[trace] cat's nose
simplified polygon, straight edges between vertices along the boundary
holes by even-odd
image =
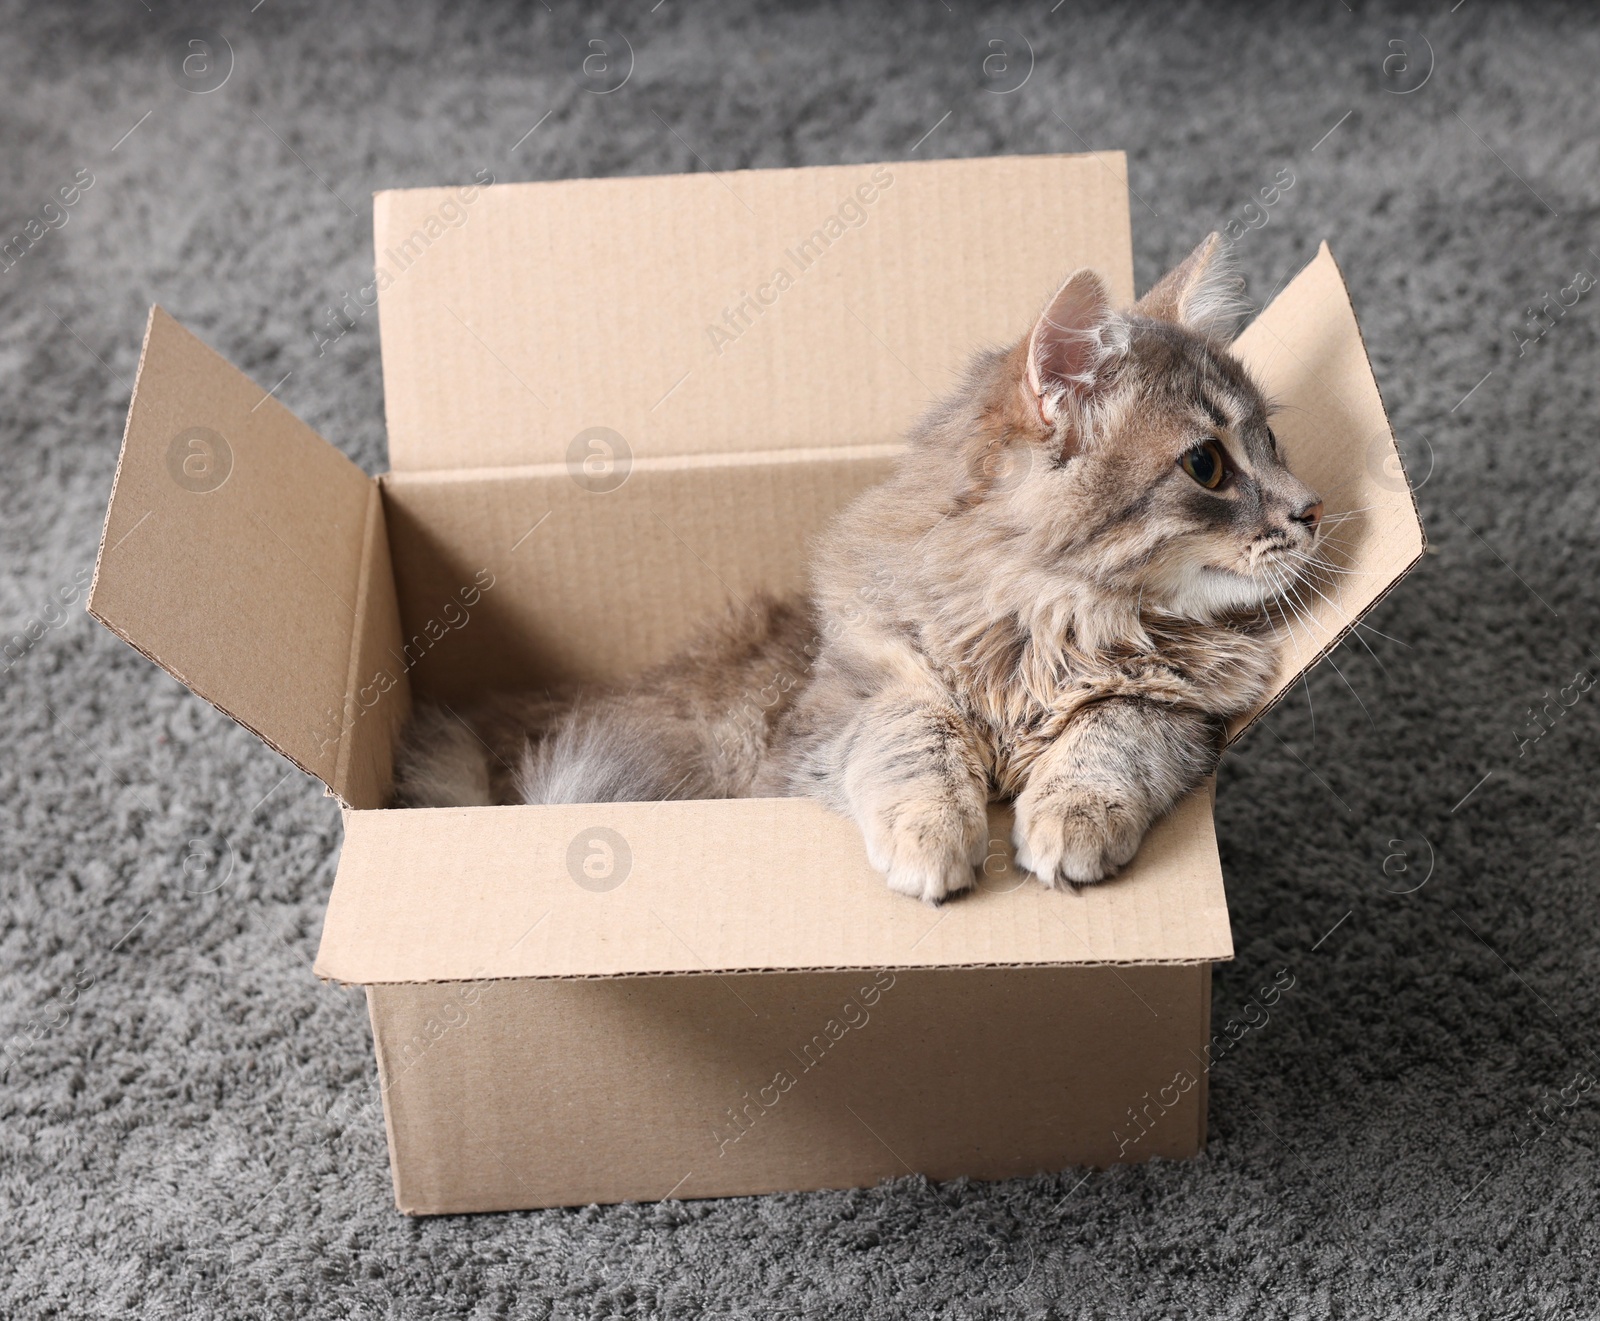
[[[1318,499],[1291,515],[1292,520],[1303,525],[1310,531],[1315,531],[1322,516],[1324,507],[1322,500]]]

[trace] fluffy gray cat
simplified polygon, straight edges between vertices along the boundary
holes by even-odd
[[[1046,884],[1099,882],[1130,861],[1149,827],[1215,768],[1226,722],[1262,700],[1274,671],[1276,638],[1270,614],[1315,562],[1322,503],[1282,462],[1262,393],[1226,346],[1238,289],[1215,233],[1130,310],[1114,310],[1098,275],[1080,269],[1053,296],[1029,334],[1008,351],[979,354],[959,388],[919,423],[893,476],[845,509],[818,546],[809,598],[745,604],[625,690],[592,688],[531,698],[498,694],[457,719],[421,709],[398,760],[397,802],[408,806],[618,801],[754,796],[812,796],[859,823],[870,860],[895,890],[933,903],[972,885],[986,846],[986,803],[1014,799],[1017,860]]]

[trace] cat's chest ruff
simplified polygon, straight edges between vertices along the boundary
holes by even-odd
[[[1043,643],[1018,634],[969,649],[962,662],[948,673],[953,693],[985,747],[997,781],[1003,785],[1014,779],[1085,710],[1107,700],[1128,699],[1200,710],[1224,717],[1247,708],[1260,699],[1271,667],[1271,651],[1251,633],[1222,629],[1159,636],[1157,648],[1111,652],[1085,652],[1047,640]]]
[[[1176,662],[1158,655],[1146,654],[1114,658],[1098,656],[1061,661],[1040,660],[1031,664],[1027,657],[1012,671],[973,676],[976,680],[965,694],[976,719],[999,737],[1034,736],[1055,737],[1070,718],[1087,706],[1113,698],[1132,698],[1171,703],[1193,702],[1200,696],[1195,678]]]

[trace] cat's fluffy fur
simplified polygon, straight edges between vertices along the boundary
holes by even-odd
[[[1236,287],[1215,234],[1128,312],[1116,312],[1092,271],[1071,275],[1018,345],[978,356],[961,387],[920,423],[894,476],[846,509],[817,548],[809,602],[744,604],[676,659],[647,673],[629,689],[493,701],[461,717],[424,714],[400,759],[398,800],[411,805],[810,795],[858,821],[871,860],[895,890],[934,902],[971,885],[985,846],[988,799],[1015,798],[1017,860],[1046,883],[1100,881],[1130,860],[1149,826],[1214,768],[1226,721],[1262,699],[1274,668],[1274,640],[1265,608],[1292,586],[1315,546],[1321,503],[1280,461],[1264,398],[1222,340]],[[1224,464],[1225,479],[1208,490],[1207,452]]]
[[[748,796],[773,743],[775,732],[810,669],[817,636],[807,601],[780,602],[761,596],[706,626],[688,647],[624,687],[587,686],[528,694],[497,694],[463,708],[421,706],[406,735],[396,770],[396,805],[421,806],[680,800]]]

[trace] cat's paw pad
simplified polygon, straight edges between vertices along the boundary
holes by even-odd
[[[932,801],[896,804],[895,808],[878,813],[862,828],[871,865],[884,874],[891,890],[934,904],[975,884],[975,869],[984,859],[987,848],[987,819],[982,809]]]
[[[1148,823],[1126,804],[1098,790],[1080,785],[1055,785],[1039,795],[1025,793],[1017,804],[1014,841],[1018,863],[1050,886],[1064,880],[1078,885],[1108,879],[1135,856]]]

